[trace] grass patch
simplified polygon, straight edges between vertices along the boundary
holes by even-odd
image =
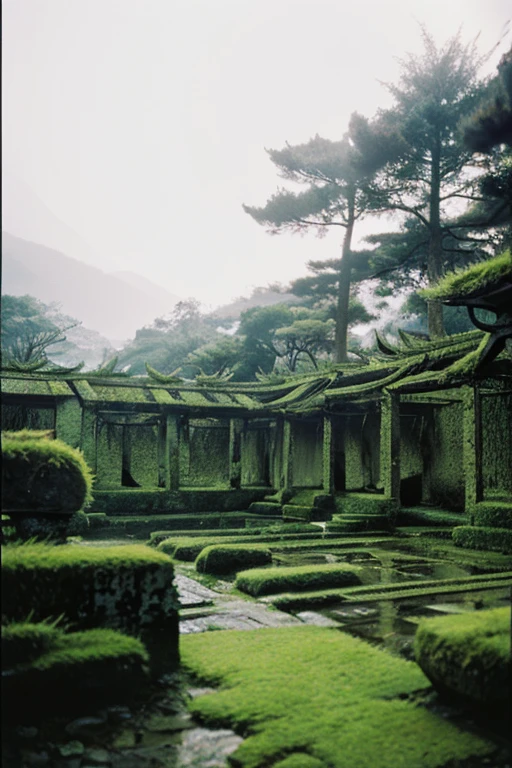
[[[246,570],[238,573],[235,584],[236,588],[255,597],[287,591],[292,591],[345,586],[349,586],[362,583],[359,576],[361,568],[357,566],[346,564],[319,565]]]
[[[224,574],[236,572],[247,565],[251,566],[259,566],[271,563],[272,559],[271,552],[267,549],[248,546],[224,545],[213,545],[205,547],[195,561],[196,570],[201,573],[214,574]]]
[[[419,624],[414,643],[414,648],[417,662],[430,680],[443,693],[462,698],[480,707],[504,708],[508,700],[510,683],[510,625],[511,617],[509,607],[451,616],[422,619]]]
[[[190,705],[191,711],[210,726],[228,725],[248,737],[232,756],[241,768],[258,768],[283,761],[285,766],[315,766],[313,759],[333,768],[394,768],[432,768],[445,765],[448,761],[492,753],[494,746],[483,739],[460,730],[439,716],[399,698],[428,687],[428,681],[417,665],[379,651],[360,640],[331,629],[312,627],[292,627],[251,632],[228,631],[183,636],[181,649],[183,665],[206,683],[221,686],[219,691],[194,699]]]

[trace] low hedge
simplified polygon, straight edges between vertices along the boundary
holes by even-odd
[[[474,513],[474,521],[477,526],[501,528],[512,529],[512,503],[480,502],[475,506]]]
[[[217,529],[211,531],[211,536],[221,540],[228,536],[235,537],[272,535],[285,537],[291,534],[317,534],[320,538],[323,532],[319,526],[310,524],[291,524],[275,524],[263,527],[252,527],[239,529],[235,528]],[[164,540],[178,536],[185,538],[192,538],[201,536],[205,539],[208,534],[208,531],[190,529],[192,530],[181,530],[178,532],[174,530],[160,530],[152,532],[147,543],[150,546],[156,546]]]
[[[77,706],[83,707],[86,702],[102,704],[119,696],[123,700],[147,680],[149,655],[141,641],[113,630],[99,629],[65,634],[63,630],[47,623],[22,622],[2,626],[2,700],[4,713],[11,718],[36,716],[38,712],[47,715],[48,711],[67,712]]]
[[[103,626],[135,631],[145,628],[170,627],[177,631],[178,598],[173,583],[173,564],[169,557],[143,545],[132,545],[104,548],[72,544],[56,546],[43,543],[29,543],[18,546],[6,545],[2,552],[2,614],[10,620],[23,620],[32,610],[34,622],[64,614],[66,620],[81,629]]]
[[[322,588],[351,586],[361,584],[360,573],[362,569],[358,566],[347,564],[329,564],[321,565],[246,570],[238,573],[235,584],[238,589],[255,597],[289,591],[313,590]]]
[[[239,545],[243,546],[251,544],[281,544],[289,541],[311,539],[311,533],[268,534],[263,530],[260,535],[250,536],[246,535],[242,536],[236,534],[230,537],[219,537],[215,534],[209,537],[178,537],[165,539],[158,544],[156,549],[169,555],[178,560],[192,562],[206,546],[220,544]],[[321,539],[322,533],[318,532],[317,537]],[[246,532],[250,533],[251,529]]]
[[[505,554],[512,554],[512,530],[479,526],[461,526],[454,529],[452,533],[452,539],[455,545],[464,548],[479,550],[486,550],[498,552]]]
[[[272,562],[272,556],[270,550],[260,547],[228,545],[217,545],[208,546],[201,551],[195,562],[196,570],[201,573],[205,573],[215,575],[233,573],[244,567],[251,566],[263,566]]]
[[[82,509],[84,505],[92,500],[92,473],[80,451],[59,440],[48,439],[36,431],[33,435],[28,429],[20,433],[4,432],[2,436],[2,503],[5,510],[17,510],[42,512],[46,510],[53,510],[71,513]]]
[[[417,662],[423,671],[441,693],[463,700],[479,707],[504,707],[508,700],[511,681],[510,676],[510,607],[425,619],[421,620],[415,637],[414,648]]]

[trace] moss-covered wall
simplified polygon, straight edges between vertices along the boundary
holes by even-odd
[[[242,469],[241,470],[241,483],[242,487],[253,486],[270,486],[270,477],[271,449],[270,430],[267,424],[259,424],[256,422],[247,425],[242,435],[241,454]]]
[[[226,420],[206,419],[190,419],[188,423],[188,435],[185,440],[188,445],[188,462],[181,465],[183,471],[181,485],[189,487],[206,488],[226,488],[230,486],[229,431],[229,424]]]
[[[23,429],[29,429],[38,430],[55,428],[55,406],[52,404],[31,407],[21,404],[16,404],[4,403],[1,408],[1,427],[2,431],[19,431]]]
[[[336,439],[336,445],[343,445],[345,464],[345,487],[347,491],[360,489],[366,487],[379,487],[380,479],[380,420],[378,414],[369,413],[364,415],[347,415],[335,428],[342,430],[343,434]]]
[[[130,456],[127,468],[135,483],[141,487],[158,487],[158,468],[159,464],[158,447],[158,427],[154,425],[132,425],[124,427],[124,434],[125,452]]]
[[[321,418],[311,421],[294,420],[292,427],[292,483],[294,487],[309,488],[321,488],[323,483],[323,424]]]
[[[447,509],[460,510],[464,509],[464,476],[462,442],[463,432],[463,410],[461,402],[455,402],[449,405],[437,406],[433,409],[433,438],[434,450],[425,458],[431,478],[431,490],[432,502]]]
[[[95,487],[99,489],[120,488],[122,484],[123,454],[123,425],[108,423],[98,418],[96,429],[96,476]]]
[[[273,421],[269,428],[269,438],[270,446],[269,450],[270,456],[270,485],[274,488],[278,489],[281,485],[283,473],[283,426],[280,420]]]
[[[483,488],[484,495],[491,495],[495,492],[504,492],[512,495],[512,394],[508,393],[495,394],[483,392],[481,399]]]
[[[56,416],[55,423],[56,437],[75,448],[80,447],[81,439],[82,417],[82,410],[78,401],[73,398],[66,398],[56,402]]]

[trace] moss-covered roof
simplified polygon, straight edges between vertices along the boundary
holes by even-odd
[[[423,290],[421,294],[428,300],[432,299],[447,300],[470,298],[484,294],[494,289],[501,283],[505,281],[512,283],[512,255],[510,250],[501,255],[463,270],[459,270],[448,274],[434,286]]]
[[[290,376],[280,383],[254,382],[234,383],[230,381],[216,382],[214,387],[198,386],[191,382],[161,383],[154,378],[83,374],[58,377],[55,373],[2,371],[2,390],[7,395],[50,396],[72,396],[75,392],[84,403],[131,406],[139,410],[159,411],[163,407],[174,407],[179,410],[209,413],[215,412],[266,413],[271,412],[310,413],[332,408],[338,402],[355,402],[376,401],[385,389],[405,392],[430,391],[463,383],[479,373],[478,364],[489,337],[480,331],[455,335],[433,342],[404,333],[394,345],[380,338],[379,351],[369,363],[353,363],[334,366],[328,370]]]

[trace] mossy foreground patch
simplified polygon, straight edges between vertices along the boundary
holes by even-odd
[[[428,687],[428,681],[416,664],[389,655],[335,629],[312,627],[293,627],[252,632],[226,631],[181,637],[181,656],[184,666],[205,682],[222,686],[219,691],[195,699],[190,706],[207,724],[231,726],[248,737],[234,755],[237,764],[246,768],[258,768],[284,761],[284,765],[324,765],[333,768],[430,768],[442,766],[450,760],[491,753],[495,746],[475,735],[461,731],[442,718],[399,697]],[[294,755],[302,755],[304,763],[287,760]]]
[[[510,694],[510,609],[506,607],[455,616],[422,619],[417,632],[414,646],[417,660],[424,672],[441,691],[463,698],[467,702],[482,707],[500,707],[505,708]]]
[[[357,566],[346,564],[330,564],[324,565],[255,569],[240,572],[237,576],[235,586],[242,591],[255,596],[273,594],[289,590],[292,591],[356,585],[361,583],[359,575],[361,568]]]

